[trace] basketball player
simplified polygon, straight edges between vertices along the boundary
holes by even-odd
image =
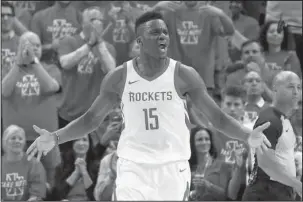
[[[275,78],[273,82],[273,105],[260,112],[259,116],[254,127],[258,126],[268,121],[272,124],[263,132],[271,143],[272,148],[262,153],[257,152],[255,163],[250,184],[246,189],[242,199],[245,201],[257,200],[258,201],[285,201],[294,200],[293,189],[302,197],[302,182],[296,176],[295,153],[296,137],[289,119],[292,111],[296,106],[301,95],[301,82],[298,76],[294,73],[290,71],[281,71]]]
[[[233,138],[239,139],[247,142],[253,147],[257,147],[264,151],[271,145],[262,132],[269,124],[264,124],[253,131],[245,128],[235,120],[221,111],[208,94],[204,82],[196,71],[192,68],[179,63],[172,59],[167,57],[167,51],[169,43],[169,33],[161,14],[153,12],[146,12],[136,20],[135,29],[137,36],[137,41],[140,46],[140,52],[139,56],[108,73],[101,86],[100,94],[87,112],[82,116],[58,131],[49,132],[34,125],[35,129],[40,135],[27,151],[31,159],[37,152],[39,160],[42,154],[49,152],[56,145],[79,138],[95,130],[105,117],[115,105],[121,103],[124,119],[124,129],[121,135],[117,151],[118,157],[116,187],[114,194],[116,200],[186,200],[189,194],[190,172],[188,161],[191,154],[190,147],[187,112],[185,108],[185,96],[189,97],[197,108],[202,111],[218,130]]]

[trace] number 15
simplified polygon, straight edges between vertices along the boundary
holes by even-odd
[[[150,108],[148,109],[143,109],[145,117],[145,124],[146,130],[155,130],[159,129],[159,123],[158,116],[152,113],[154,112],[158,109],[156,108]],[[152,119],[154,120],[154,124],[150,123],[151,118]]]

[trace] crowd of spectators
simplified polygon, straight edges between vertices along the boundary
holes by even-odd
[[[28,161],[24,151],[38,137],[32,125],[52,131],[63,127],[86,112],[98,95],[103,78],[111,70],[138,55],[140,51],[135,39],[134,24],[136,17],[148,10],[154,10],[162,14],[169,29],[170,38],[169,57],[193,67],[203,79],[210,94],[222,110],[249,128],[253,127],[260,111],[270,105],[272,100],[272,82],[276,74],[283,70],[291,70],[302,79],[302,1],[99,1],[1,1],[1,60],[2,100],[1,121],[2,149],[1,200],[25,200],[31,201],[44,200],[96,200],[107,201],[113,199],[117,166],[117,158],[116,149],[123,126],[120,105],[113,109],[96,131],[77,140],[56,147],[39,162],[35,160]],[[194,108],[190,107],[192,123],[191,140],[192,155],[189,161],[192,173],[192,181],[189,189],[190,200],[240,200],[249,180],[254,159],[251,150],[245,143],[228,137],[215,130],[202,114],[196,114]],[[290,118],[297,137],[296,155],[297,177],[302,180],[302,100]],[[220,12],[227,17],[227,22],[222,22],[209,11]],[[197,117],[203,121],[198,124]]]

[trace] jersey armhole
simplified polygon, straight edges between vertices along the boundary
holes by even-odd
[[[174,86],[177,93],[180,98],[184,100],[185,99],[187,98],[183,95],[182,94],[179,88],[177,83],[179,79],[178,80],[179,75],[179,71],[181,66],[181,63],[180,62],[176,62],[174,76]]]
[[[119,93],[120,98],[122,99],[122,96],[124,92],[127,78],[126,79],[127,75],[127,62],[124,62],[122,66],[122,73],[121,77],[122,75],[121,80],[122,78],[121,84],[121,88],[120,88],[118,93]]]

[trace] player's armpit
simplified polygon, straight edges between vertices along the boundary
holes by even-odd
[[[181,64],[179,71],[178,75],[179,75],[177,82],[177,87],[182,95],[188,95],[196,109],[203,113],[206,117],[212,124],[215,128],[229,137],[245,141],[247,141],[249,135],[251,131],[243,127],[239,122],[223,112],[211,97],[208,93],[204,82],[198,73],[191,67],[186,66]]]
[[[258,163],[259,167],[268,175],[281,183],[287,185],[291,187],[295,187],[296,181],[297,181],[296,177],[292,177],[287,169],[287,168],[280,164],[277,158],[274,150],[270,149],[262,153],[258,152],[257,151]]]

